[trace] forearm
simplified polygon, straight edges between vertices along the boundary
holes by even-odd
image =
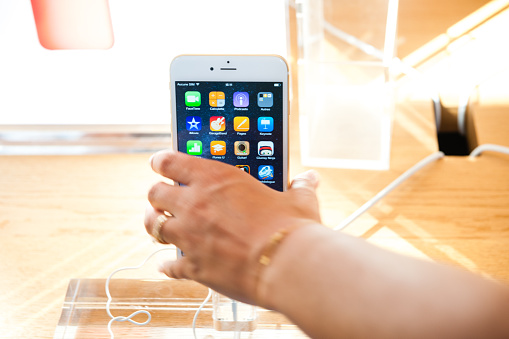
[[[267,306],[285,314],[313,338],[372,338],[375,332],[377,338],[464,338],[509,337],[509,327],[500,319],[508,319],[509,299],[507,289],[461,270],[400,256],[380,249],[362,240],[318,226],[312,226],[295,231],[281,244],[272,261],[263,274],[260,289],[261,299],[266,300]]]

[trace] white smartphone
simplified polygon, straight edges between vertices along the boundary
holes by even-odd
[[[288,186],[288,123],[289,105],[288,88],[289,70],[286,62],[282,57],[271,55],[183,55],[175,58],[170,65],[170,80],[172,115],[172,135],[173,149],[195,156],[221,161],[235,166],[251,175],[269,187],[279,191],[285,191]]]

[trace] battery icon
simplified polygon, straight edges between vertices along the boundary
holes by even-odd
[[[279,87],[282,85],[280,83],[276,83],[275,82],[274,87]]]

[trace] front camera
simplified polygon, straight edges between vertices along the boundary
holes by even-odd
[[[215,69],[212,67],[210,67],[210,71],[213,71]]]

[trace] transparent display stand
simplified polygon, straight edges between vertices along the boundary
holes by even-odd
[[[299,104],[302,163],[307,166],[381,170],[389,168],[390,159],[391,121],[394,109],[394,92],[391,74],[391,64],[394,57],[398,0],[301,0],[296,2],[297,8],[299,56],[298,62],[299,72]]]
[[[218,331],[234,333],[234,336],[229,337],[235,337],[235,331],[240,332],[252,332],[256,330],[257,326],[258,316],[257,307],[236,301],[229,298],[214,291],[212,296],[213,310],[213,315],[214,329]]]
[[[139,309],[151,312],[152,319],[146,326],[139,326],[126,322],[114,322],[111,327],[116,338],[177,338],[181,339],[194,338],[192,328],[193,318],[198,308],[208,294],[207,288],[193,281],[163,280],[111,279],[110,290],[113,298],[110,309],[113,316],[128,316]],[[60,319],[54,335],[54,339],[103,338],[110,338],[107,326],[110,319],[106,311],[105,279],[72,279],[69,284]],[[239,320],[241,325],[254,324],[252,316],[256,317],[256,326],[239,327],[242,331],[235,337],[235,323],[224,321],[228,312],[217,309],[214,320],[214,305],[211,299],[201,311],[197,320],[196,333],[198,339],[211,339],[248,338],[252,339],[265,338],[278,339],[309,338],[285,317],[278,313],[259,308],[253,313],[253,307],[243,309],[246,305],[239,305]],[[143,322],[147,319],[146,315],[140,314],[132,319]],[[223,324],[230,324],[232,328],[217,328],[218,319]],[[221,307],[221,303],[216,303],[216,307]],[[231,300],[226,303],[231,307]],[[219,294],[215,298],[222,298]],[[245,321],[248,316],[249,321]]]

